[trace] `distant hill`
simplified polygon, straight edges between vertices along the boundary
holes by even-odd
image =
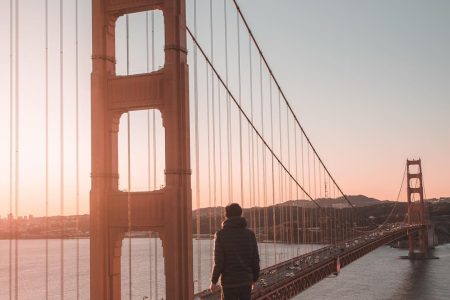
[[[386,201],[383,201],[362,195],[348,195],[347,198],[353,205],[358,207],[369,206],[379,204]],[[337,198],[320,198],[315,201],[322,207],[329,207],[336,206],[334,207],[345,206],[349,206],[347,201],[344,197]],[[310,200],[290,200],[278,205],[298,206],[301,207],[312,208],[317,206]]]
[[[373,205],[380,204],[381,201],[377,199],[368,197],[363,195],[348,195],[347,198],[353,205],[358,206],[368,206]],[[336,199],[318,199],[318,203],[322,206],[332,206],[332,204],[340,203],[345,204],[347,204],[347,201],[342,197],[340,197]]]
[[[385,202],[391,202],[386,200],[382,201],[377,199],[368,197],[363,195],[348,195],[347,198],[354,206],[361,207],[375,205]],[[348,203],[344,197],[337,198],[321,198],[315,200],[321,207],[349,207]],[[310,200],[302,200],[289,200],[280,204],[275,204],[275,206],[293,206],[297,207],[313,208],[318,207]],[[203,217],[203,216],[216,215],[222,215],[224,212],[224,207],[219,206],[214,208],[201,208],[192,212],[195,217],[198,214]]]

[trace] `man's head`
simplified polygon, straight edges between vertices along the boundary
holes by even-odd
[[[226,218],[235,217],[240,217],[242,214],[242,209],[239,204],[235,203],[231,203],[225,207],[225,214]]]

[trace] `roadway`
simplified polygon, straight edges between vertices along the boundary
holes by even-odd
[[[329,245],[314,251],[307,253],[286,261],[261,270],[260,277],[252,294],[252,299],[269,299],[268,295],[272,294],[271,299],[289,299],[290,296],[297,294],[317,282],[331,275],[337,275],[341,268],[371,251],[383,245],[405,236],[409,230],[418,230],[421,226],[410,226],[403,224],[392,224],[368,233],[364,233],[352,239],[333,245]],[[195,295],[193,299],[200,299],[207,300],[220,299],[220,292],[213,293],[206,290]]]

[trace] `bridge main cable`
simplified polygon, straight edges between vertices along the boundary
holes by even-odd
[[[331,174],[319,155],[308,136],[299,121],[286,97],[270,66],[269,65],[267,60],[262,51],[262,50],[253,34],[253,33],[236,0],[232,0],[243,22],[261,57],[273,80],[282,96],[287,106],[292,114],[297,125],[298,125],[313,151],[331,179],[338,189],[339,191],[352,208],[354,208],[354,206],[344,193]]]
[[[268,149],[269,151],[279,164],[284,170],[292,179],[296,184],[305,194],[318,208],[322,208],[317,202],[304,188],[297,180],[283,163],[279,157],[275,153],[268,143],[261,134],[252,122],[228,87],[216,69],[207,55],[204,50],[198,42],[194,35],[191,31],[187,25],[186,29],[188,33],[197,47],[200,51],[207,62],[215,74],[226,90],[228,95],[229,95],[241,113],[256,133],[260,138],[263,143]]]

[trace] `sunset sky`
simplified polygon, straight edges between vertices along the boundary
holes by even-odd
[[[422,158],[426,194],[428,198],[450,196],[450,2],[446,0],[396,0],[362,1],[358,0],[298,1],[239,0],[239,4],[296,114],[328,168],[347,195],[362,194],[383,200],[396,198],[407,158]],[[19,27],[19,100],[20,104],[19,131],[19,215],[30,214],[43,215],[45,206],[45,15],[44,1],[20,0]],[[64,0],[64,176],[65,214],[75,213],[75,0]],[[91,9],[89,0],[78,0],[79,66],[80,213],[88,213],[90,181],[90,87]],[[50,214],[58,214],[60,210],[60,122],[59,1],[49,0],[49,196]],[[10,89],[10,35],[9,1],[0,1],[0,216],[5,217],[9,213]],[[142,45],[144,17],[130,17],[130,51],[135,54],[130,62],[130,73],[146,72],[145,49]],[[122,17],[117,23],[117,74],[126,74],[124,22]],[[134,190],[146,190],[148,179],[144,164],[136,158],[132,163]],[[146,133],[138,130],[146,123],[146,112],[132,113],[136,133],[132,139],[132,143],[146,142]],[[157,44],[154,70],[163,65],[161,32],[162,16],[158,13],[155,18]],[[126,174],[125,136],[121,134],[121,174]],[[163,185],[161,155],[159,151],[157,187]],[[199,15],[205,13],[210,1],[199,0]],[[188,26],[192,25],[192,0],[188,0]],[[126,179],[121,175],[121,188],[126,190]],[[223,49],[216,47],[216,57],[223,55]],[[207,35],[203,26],[199,26],[199,35]],[[156,137],[162,141],[161,129]],[[121,132],[127,130],[122,121]],[[157,113],[156,124],[161,124]]]
[[[252,1],[242,1],[242,7],[252,24],[256,35],[269,57],[273,67],[312,140],[346,193],[367,195],[382,199],[394,199],[399,186],[406,158],[422,158],[425,186],[427,197],[449,196],[450,192],[450,154],[450,22],[450,1],[345,1],[283,1],[282,5],[267,1],[258,1],[258,9],[252,8]]]

